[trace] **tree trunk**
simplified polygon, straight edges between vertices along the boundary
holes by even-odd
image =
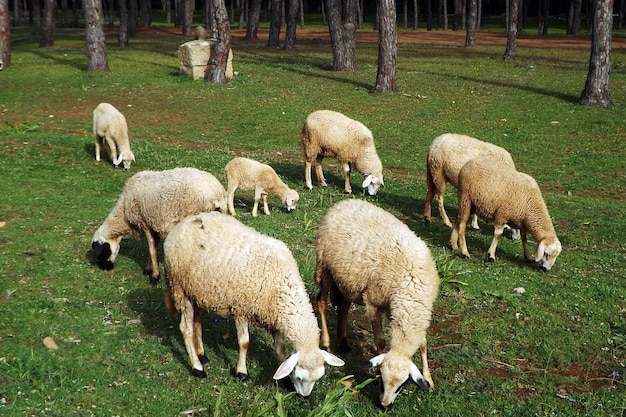
[[[151,6],[149,0],[139,0],[139,11],[140,9],[139,18],[139,26],[144,29],[151,27]],[[194,5],[192,0],[192,11],[191,9],[192,16],[193,20],[193,13]]]
[[[296,37],[297,20],[298,16],[299,4],[300,4],[299,0],[288,0],[288,8],[286,30],[284,46],[284,50],[291,50],[295,49]]]
[[[56,0],[44,0],[43,24],[40,29],[40,38],[39,47],[50,47],[54,45],[55,16],[56,6]]]
[[[380,0],[379,19],[379,37],[378,60],[378,69],[376,83],[371,92],[380,92],[384,93],[397,91],[396,67],[397,51],[397,40],[396,17],[395,0]]]
[[[518,30],[517,26],[519,10],[519,0],[506,0],[508,5],[507,24],[507,42],[505,51],[503,57],[504,61],[510,61],[515,59],[517,51],[516,49],[517,45],[516,43]]]
[[[246,31],[245,39],[258,39],[258,31],[262,4],[262,0],[251,0]]]
[[[10,67],[11,63],[10,31],[10,27],[9,8],[8,0],[0,0],[0,69]]]
[[[346,0],[345,4],[345,8],[342,12],[342,0],[326,0],[326,5],[329,29],[333,58],[333,71],[352,71],[356,69],[356,1],[352,0]]]
[[[182,12],[182,33],[185,37],[191,35],[192,27],[193,22],[194,0],[181,0]]]
[[[613,0],[594,0],[592,40],[588,74],[585,86],[580,98],[580,103],[584,105],[607,108],[610,104],[609,83],[609,76],[611,64],[611,48]]]
[[[129,20],[127,0],[119,0],[118,2],[119,6],[120,24],[118,32],[118,46],[124,48],[129,46],[128,38],[128,24]]]
[[[270,14],[270,26],[267,47],[278,48],[280,45],[281,16],[282,0],[270,0],[271,7]]]
[[[105,37],[103,29],[104,21],[101,0],[84,0],[85,27],[88,67],[88,71],[102,71],[109,72],[106,50]]]
[[[548,35],[548,26],[549,4],[549,0],[539,0],[538,11],[538,35]]]
[[[214,14],[215,17],[214,24],[216,40],[211,47],[211,52],[208,63],[207,82],[215,84],[225,83],[229,80],[226,77],[226,68],[230,51],[231,37],[228,14],[224,0],[213,0]]]
[[[466,34],[465,47],[474,47],[476,44],[476,36],[477,16],[478,0],[467,0],[466,29]]]
[[[129,25],[128,32],[130,37],[136,36],[138,31],[138,4],[137,0],[129,0],[128,7],[129,21]]]

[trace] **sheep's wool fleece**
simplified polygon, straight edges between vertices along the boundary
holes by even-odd
[[[174,304],[178,310],[185,298],[193,300],[198,306],[221,315],[232,315],[256,319],[269,328],[279,330],[294,346],[296,350],[319,345],[319,327],[297,265],[290,251],[283,242],[260,233],[228,215],[215,212],[210,212],[188,217],[179,223],[170,233],[164,244],[165,258],[164,262],[168,284],[171,288]]]
[[[264,190],[271,190],[276,187],[283,188],[287,187],[278,176],[272,167],[266,164],[250,159],[241,157],[237,157],[230,161],[225,168],[225,173],[228,181],[235,181],[240,189],[245,190],[254,190],[256,187]]]
[[[319,226],[317,237],[317,263],[329,270],[342,294],[355,302],[365,302],[387,310],[390,314],[391,348],[413,354],[424,339],[426,330],[429,326],[434,302],[438,294],[439,276],[429,249],[406,225],[385,210],[365,201],[357,199],[347,199],[331,207]]]
[[[176,168],[171,170],[159,171],[143,171],[136,174],[127,181],[122,197],[124,215],[130,224],[141,229],[148,228],[153,230],[163,237],[184,217],[204,211],[209,211],[226,208],[226,191],[220,182],[210,173],[192,168]]]

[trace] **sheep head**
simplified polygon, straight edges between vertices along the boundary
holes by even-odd
[[[121,153],[117,159],[113,161],[113,163],[117,168],[122,162],[124,170],[126,170],[130,169],[132,161],[135,161],[135,157],[132,151],[125,151]]]
[[[380,402],[383,408],[387,409],[391,407],[404,384],[406,383],[409,377],[421,388],[426,391],[430,391],[431,387],[430,381],[426,380],[418,368],[409,358],[390,351],[386,353],[378,355],[370,360],[371,366],[380,366],[381,383],[380,386]]]
[[[547,271],[551,269],[555,262],[562,249],[561,243],[556,236],[552,236],[541,240],[537,246],[536,258],[535,261],[537,262],[541,262],[541,266],[544,271]]]
[[[286,194],[283,201],[284,205],[287,207],[287,211],[290,212],[296,209],[297,202],[299,201],[299,194],[294,190],[289,190]]]
[[[310,395],[316,381],[323,376],[325,372],[324,363],[334,366],[344,366],[344,361],[332,354],[318,348],[304,353],[297,351],[281,364],[273,377],[276,381],[289,375],[293,383],[297,394],[305,398]]]
[[[92,241],[92,249],[94,258],[100,269],[107,270],[111,270],[114,266],[114,262],[118,254],[120,247],[120,241],[112,240],[106,241],[101,238]]]
[[[370,174],[365,178],[365,179],[362,185],[364,189],[366,188],[369,195],[372,196],[376,195],[380,186],[384,186],[383,177],[381,173],[380,177]]]

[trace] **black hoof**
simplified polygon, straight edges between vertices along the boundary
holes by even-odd
[[[246,382],[251,380],[250,376],[249,375],[244,373],[239,373],[238,371],[237,375],[237,379],[241,382]]]
[[[193,370],[192,368],[192,375],[195,377],[203,379],[207,378],[207,375],[205,371],[203,370],[198,370],[194,368]]]
[[[349,353],[352,350],[348,344],[346,339],[342,339],[340,343],[338,349],[340,353],[345,354]]]
[[[469,259],[469,256],[467,255],[462,254],[461,257],[464,259]]]
[[[198,355],[198,358],[201,364],[204,365],[209,363],[208,357],[205,355]]]
[[[490,263],[491,263],[495,262],[495,258],[493,258],[489,256],[488,256],[485,261],[485,262]]]
[[[154,277],[150,277],[149,282],[151,286],[155,286],[156,285],[159,283],[160,277],[158,276]]]

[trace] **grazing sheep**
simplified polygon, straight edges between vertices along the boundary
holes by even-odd
[[[488,252],[488,261],[494,261],[497,245],[506,224],[520,229],[525,258],[530,261],[541,262],[543,271],[550,270],[562,249],[540,190],[536,182],[531,176],[517,171],[512,166],[489,157],[480,157],[467,162],[460,171],[458,181],[458,215],[451,236],[451,247],[455,251],[460,243],[462,256],[469,257],[465,237],[465,227],[471,212],[494,223],[494,237]],[[536,256],[533,258],[528,248],[526,236],[527,232],[532,235],[536,243]]]
[[[377,154],[371,131],[361,123],[351,119],[340,113],[328,110],[319,110],[309,114],[302,129],[301,137],[305,168],[304,166],[306,186],[312,191],[311,168],[314,162],[316,176],[319,184],[323,187],[327,186],[323,173],[321,163],[324,157],[336,157],[343,167],[345,175],[345,193],[351,193],[350,176],[352,167],[367,177],[361,186],[367,189],[369,195],[375,195],[383,182],[383,166]]]
[[[235,191],[239,188],[243,190],[254,190],[254,204],[252,213],[253,217],[258,217],[258,207],[261,197],[263,198],[264,209],[265,215],[270,215],[267,200],[268,194],[273,193],[277,194],[289,211],[294,210],[299,199],[299,195],[296,191],[289,188],[278,176],[271,166],[246,158],[238,157],[231,160],[225,167],[225,174],[227,178],[228,208],[231,215],[236,216],[234,205],[234,197]]]
[[[444,224],[451,228],[453,227],[444,208],[444,198],[447,181],[454,187],[458,189],[458,178],[461,168],[470,160],[479,156],[489,154],[515,168],[514,162],[508,151],[498,146],[464,135],[452,133],[446,133],[435,138],[429,148],[427,158],[427,185],[428,189],[424,209],[424,219],[427,223],[431,223],[431,203],[434,196]],[[479,230],[477,215],[472,216],[471,228]]]
[[[204,309],[222,316],[234,315],[239,345],[239,359],[236,370],[239,380],[249,379],[246,363],[246,357],[249,344],[248,322],[256,320],[272,332],[276,351],[282,363],[273,376],[276,380],[290,376],[299,395],[308,396],[317,380],[324,374],[324,363],[334,366],[341,366],[345,363],[337,357],[319,348],[319,327],[296,262],[286,245],[282,242],[258,232],[228,215],[212,212],[188,217],[173,228],[164,243],[164,264],[167,285],[166,304],[170,313],[181,313],[180,328],[191,363],[193,376],[203,378],[207,376],[201,364],[207,362],[202,341],[201,317]],[[286,358],[283,336],[293,344],[294,353]]]
[[[110,270],[118,254],[122,238],[129,233],[138,239],[145,235],[147,239],[150,253],[150,259],[144,273],[150,276],[150,284],[156,284],[159,279],[157,249],[160,238],[165,238],[171,229],[184,217],[201,212],[215,210],[226,211],[226,192],[223,186],[212,174],[192,168],[178,168],[164,171],[142,171],[131,177],[126,183],[123,191],[116,204],[104,222],[95,233],[92,239],[92,247],[95,260],[101,269]]]
[[[130,147],[127,124],[124,115],[118,111],[115,107],[108,103],[100,103],[93,112],[93,132],[95,139],[95,155],[96,161],[100,161],[101,148],[104,146],[115,167],[122,163],[125,170],[130,169],[132,160],[135,161],[135,157]]]
[[[378,355],[370,361],[373,366],[381,365],[382,382],[380,400],[384,408],[391,406],[408,376],[424,390],[431,390],[434,386],[427,362],[427,350],[426,331],[430,324],[434,300],[438,296],[439,275],[428,247],[403,223],[390,213],[366,201],[352,199],[341,201],[330,208],[318,227],[317,237],[315,281],[319,289],[317,302],[322,330],[321,347],[328,347],[330,343],[326,317],[327,298],[329,293],[338,312],[337,327],[337,342],[341,352],[349,351],[346,338],[347,316],[352,302],[364,304],[371,323]],[[384,354],[385,342],[382,330],[382,312],[388,316],[390,329],[390,350]],[[412,361],[412,357],[419,347],[421,356],[423,375]]]

